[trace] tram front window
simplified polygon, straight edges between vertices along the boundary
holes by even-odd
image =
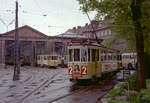
[[[71,49],[69,49],[69,60],[70,62],[73,61],[73,50]]]
[[[81,61],[83,62],[87,61],[87,49],[85,48],[81,48]]]
[[[74,49],[74,61],[80,61],[80,49]]]

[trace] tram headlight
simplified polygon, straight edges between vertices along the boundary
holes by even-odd
[[[80,66],[76,64],[73,69],[75,70],[73,71],[80,71],[79,67]]]

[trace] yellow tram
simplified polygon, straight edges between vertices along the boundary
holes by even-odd
[[[61,57],[59,55],[55,54],[51,55],[47,54],[41,54],[43,55],[38,55],[37,58],[37,65],[41,66],[54,67],[59,67],[57,66],[61,65]]]
[[[118,58],[118,52],[112,49],[107,48],[100,44],[95,43],[97,42],[92,42],[80,40],[72,40],[68,45],[69,58],[68,65],[68,73],[70,80],[74,80],[75,79],[80,80],[87,79],[91,79],[96,77],[97,78],[101,77],[102,73],[106,72],[110,72],[115,71],[117,70],[120,65],[121,67],[121,63],[119,59],[117,60],[120,56]]]

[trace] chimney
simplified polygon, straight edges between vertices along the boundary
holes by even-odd
[[[78,26],[77,29],[80,29],[81,27],[82,26]]]
[[[77,27],[73,27],[73,30],[77,29],[75,28]]]
[[[88,26],[88,23],[86,23],[85,26]]]

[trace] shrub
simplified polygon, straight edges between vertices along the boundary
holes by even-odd
[[[135,90],[137,87],[137,73],[136,72],[130,76],[127,78],[126,78],[125,82],[128,82],[129,86],[130,91],[131,90]]]
[[[139,93],[137,98],[138,98],[140,102],[138,103],[150,103],[150,90],[146,89],[144,90],[143,90]]]

